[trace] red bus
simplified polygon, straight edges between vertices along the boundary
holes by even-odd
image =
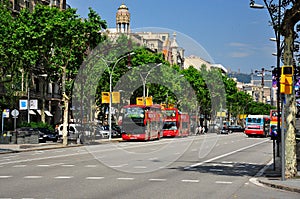
[[[122,140],[149,140],[160,139],[162,136],[161,125],[162,127],[162,120],[161,105],[153,105],[149,106],[141,105],[128,105],[123,107],[122,126]]]
[[[163,127],[162,129],[163,133],[163,137],[175,137],[182,136],[180,137],[187,136],[188,136],[190,132],[190,118],[188,114],[186,113],[182,113],[176,108],[165,108],[163,111],[163,118],[164,116],[163,123]]]
[[[245,134],[249,136],[249,137],[252,136],[257,135],[265,137],[269,134],[270,120],[270,116],[266,115],[248,115],[248,117],[246,119]]]

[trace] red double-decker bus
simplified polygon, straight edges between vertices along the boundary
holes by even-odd
[[[176,108],[165,108],[163,111],[163,118],[164,116],[163,123],[163,127],[162,129],[163,133],[163,137],[177,137],[182,136],[180,137],[187,136],[188,136],[190,132],[190,118],[188,114],[186,113],[182,113]]]
[[[150,140],[159,139],[162,137],[162,133],[161,129],[162,125],[162,114],[160,105],[153,105],[149,106],[141,105],[128,105],[123,107],[122,126],[122,140]]]

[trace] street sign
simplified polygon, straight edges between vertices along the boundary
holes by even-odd
[[[19,115],[19,111],[16,109],[14,109],[11,113],[11,114],[13,117],[17,117]]]
[[[9,118],[10,109],[4,109],[2,113],[3,118]]]
[[[27,110],[28,108],[28,101],[26,100],[19,100],[19,110]]]

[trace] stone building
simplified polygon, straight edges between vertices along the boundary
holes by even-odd
[[[164,57],[168,61],[172,64],[176,64],[183,67],[184,59],[184,50],[178,44],[176,37],[176,33],[173,34],[171,38],[170,33],[166,32],[149,32],[151,31],[143,32],[132,32],[130,28],[130,18],[131,16],[128,7],[124,3],[117,9],[116,16],[116,28],[112,28],[105,30],[105,34],[114,42],[121,34],[125,34],[135,42],[141,45],[146,47],[154,52],[159,52],[163,53]]]

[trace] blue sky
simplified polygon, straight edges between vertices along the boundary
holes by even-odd
[[[66,1],[72,8],[76,8],[78,14],[82,17],[86,17],[88,13],[88,8],[91,7],[100,15],[103,20],[106,20],[109,28],[115,28],[115,18],[118,7],[123,3],[128,7],[131,14],[131,28],[134,29],[148,27],[156,27],[170,29],[183,34],[189,37],[203,47],[215,63],[221,64],[232,71],[247,73],[251,73],[251,70],[261,70],[262,67],[269,69],[276,64],[276,57],[271,54],[276,52],[276,44],[268,39],[275,37],[273,29],[269,24],[270,19],[267,9],[256,10],[249,7],[249,0],[167,0],[70,0]],[[262,4],[263,0],[257,0],[256,3]]]

